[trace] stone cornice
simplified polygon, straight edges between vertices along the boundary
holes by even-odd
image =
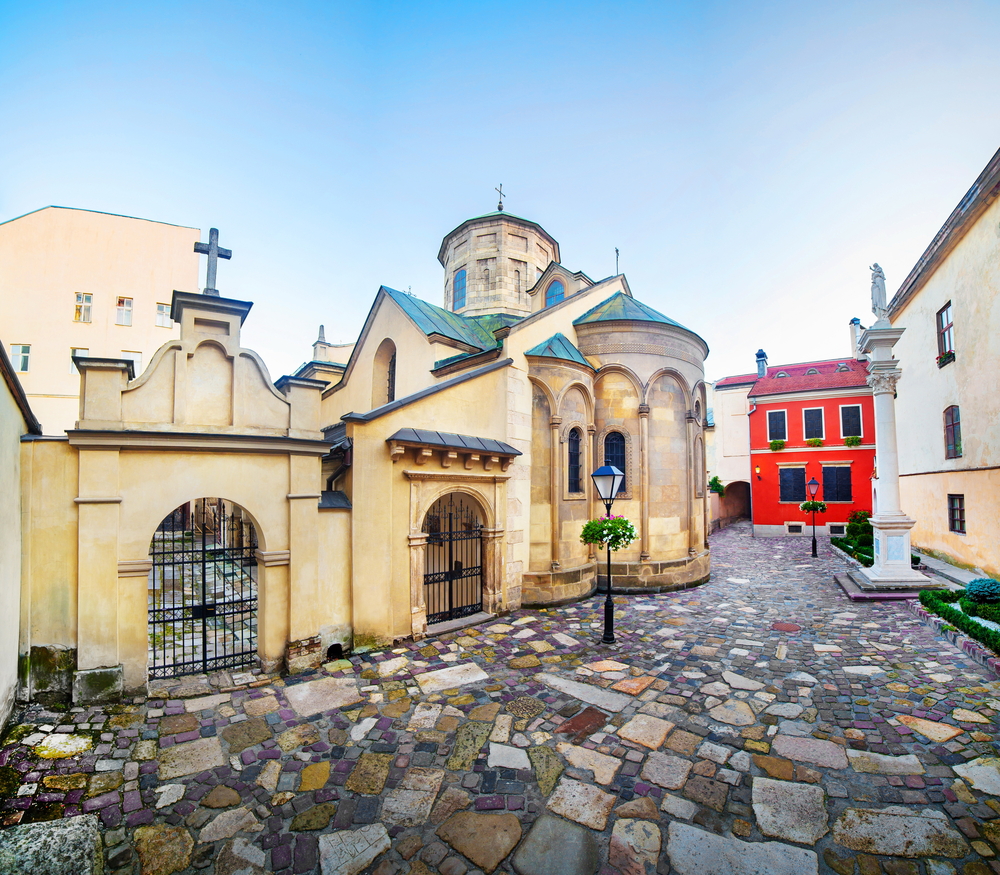
[[[91,430],[71,430],[67,432],[70,445],[80,449],[132,449],[189,452],[203,452],[235,451],[268,454],[310,455],[321,456],[328,452],[330,444],[326,441],[279,436],[235,434]]]
[[[486,483],[497,483],[506,481],[510,479],[510,475],[497,474],[493,475],[466,474],[463,469],[459,469],[454,473],[417,471],[405,469],[402,473],[411,481],[456,481]]]

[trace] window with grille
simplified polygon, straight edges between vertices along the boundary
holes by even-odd
[[[29,370],[31,345],[16,344],[10,346],[11,354],[11,358],[15,371],[21,373],[27,373]]]
[[[862,428],[861,409],[860,405],[841,406],[841,437],[858,436],[862,436]]]
[[[822,500],[826,502],[849,502],[853,501],[852,494],[851,471],[850,466],[822,466]]]
[[[564,285],[560,281],[555,280],[547,287],[545,295],[545,306],[547,307],[563,300],[565,293]]]
[[[156,322],[156,327],[172,327],[173,323],[170,313],[171,308],[169,304],[161,303],[157,303]]]
[[[805,468],[780,468],[779,473],[779,502],[801,502],[806,500],[806,487]]]
[[[453,310],[457,310],[465,307],[466,303],[466,296],[467,274],[465,268],[456,272],[453,282]]]
[[[964,494],[948,494],[949,531],[966,534],[965,516]]]
[[[824,435],[823,411],[821,407],[814,409],[807,409],[803,411],[803,420],[804,436],[805,440],[817,438],[822,439]]]
[[[89,357],[89,348],[71,348],[70,365],[70,374],[78,375],[79,373],[78,369],[73,359],[75,357]]]
[[[962,448],[960,418],[960,414],[959,407],[954,405],[945,409],[944,413],[946,452],[946,458],[958,458],[962,456]]]
[[[618,490],[618,494],[625,492],[627,480],[626,457],[626,445],[624,435],[618,432],[610,432],[605,438],[604,444],[605,456],[605,464],[611,465],[622,471],[624,475]]]
[[[119,296],[117,299],[116,310],[116,325],[132,326],[132,311],[133,299],[128,297],[123,297]]]
[[[768,440],[787,440],[786,414],[785,411],[769,411],[767,415]]]
[[[937,326],[938,348],[939,356],[954,351],[953,321],[952,318],[952,306],[950,300],[937,314]]]
[[[573,493],[582,493],[581,468],[581,431],[577,428],[573,428],[570,432],[568,438],[568,492]]]
[[[387,403],[391,402],[395,400],[396,368],[396,352],[394,351],[388,363],[387,376]]]
[[[75,299],[74,321],[87,323],[91,322],[92,298],[92,294],[82,293],[76,293]]]

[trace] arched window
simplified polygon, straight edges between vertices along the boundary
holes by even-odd
[[[515,278],[515,283],[516,291],[519,295],[521,291],[521,274],[519,270],[514,270]]]
[[[819,373],[818,369],[814,368],[811,368],[806,371],[806,375],[818,375]]]
[[[565,292],[564,286],[560,281],[555,280],[547,287],[545,295],[545,306],[548,307],[563,300]]]
[[[962,450],[960,419],[959,406],[950,406],[944,410],[946,449],[946,458],[958,458],[963,455]]]
[[[579,428],[574,428],[569,432],[568,441],[568,493],[582,493],[581,476],[581,433]]]
[[[395,400],[396,363],[396,354],[394,351],[388,363],[387,384],[387,403]]]
[[[395,400],[396,364],[396,347],[391,339],[385,338],[379,346],[374,357],[373,366],[372,400],[371,405],[373,409]]]
[[[605,464],[611,465],[622,471],[625,476],[622,479],[618,492],[620,494],[626,491],[627,478],[626,459],[626,445],[624,435],[618,432],[612,431],[605,436],[604,445]]]
[[[485,268],[483,273],[484,279],[484,287],[489,290],[490,287],[490,272],[489,268]]]
[[[465,307],[466,301],[466,270],[462,269],[456,273],[453,282],[453,310],[457,310]]]

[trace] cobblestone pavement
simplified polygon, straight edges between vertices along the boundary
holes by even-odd
[[[331,663],[321,671],[193,698],[197,685],[117,709],[32,710],[0,749],[0,818],[5,825],[93,812],[100,818],[110,873],[366,873],[411,875],[516,872],[525,875],[794,873],[984,875],[1000,871],[1000,760],[995,756],[1000,683],[896,603],[853,604],[831,580],[844,564],[825,547],[811,560],[808,539],[753,539],[744,523],[713,536],[713,579],[701,588],[662,595],[616,597],[616,645],[601,646],[602,598],[548,610],[523,610],[471,630]]]

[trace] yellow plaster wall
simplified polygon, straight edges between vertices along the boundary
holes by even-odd
[[[197,292],[199,260],[192,247],[201,235],[198,229],[83,210],[48,207],[0,225],[0,325],[4,325],[4,343],[31,345],[30,371],[19,375],[30,403],[47,434],[59,434],[75,424],[78,409],[79,377],[70,370],[70,348],[87,348],[91,356],[120,358],[123,350],[141,352],[144,367],[157,348],[167,340],[178,336],[178,326],[156,326],[156,303],[170,304],[172,289]],[[73,322],[76,292],[93,294],[92,322]],[[119,295],[133,298],[132,326],[116,325],[116,300]]]
[[[912,533],[913,545],[943,551],[962,563],[1000,570],[1000,554],[996,546],[996,525],[1000,511],[1000,494],[996,492],[997,471],[981,470],[1000,465],[1000,398],[996,390],[995,365],[1000,355],[1000,201],[992,203],[908,303],[892,319],[893,327],[906,329],[893,351],[904,373],[897,386],[896,413],[899,468],[901,476],[900,491],[903,511],[918,521]],[[955,361],[938,369],[936,313],[950,300],[954,325]],[[944,409],[958,404],[961,418],[962,457],[945,459]],[[947,521],[947,494],[965,494],[967,535],[949,533]]]

